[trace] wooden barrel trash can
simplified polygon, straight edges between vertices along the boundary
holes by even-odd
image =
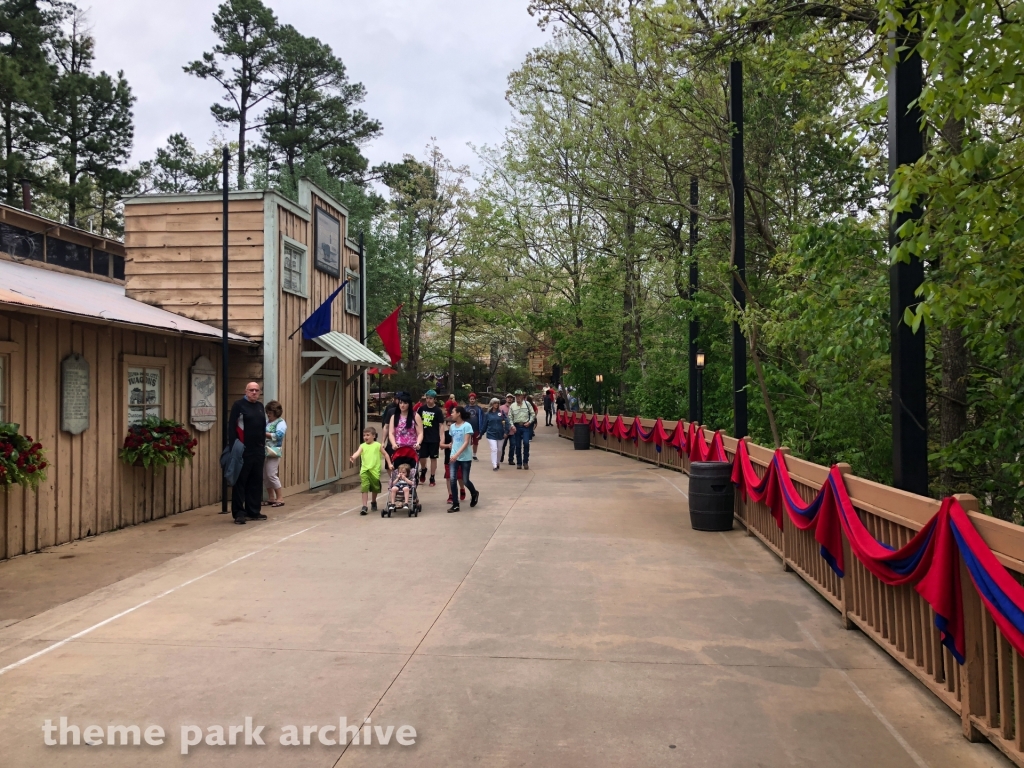
[[[574,424],[573,442],[575,450],[589,450],[590,446],[590,426],[587,424]]]
[[[731,479],[732,465],[728,462],[694,462],[690,464],[689,487],[689,502],[691,525],[694,530],[703,531],[727,531],[733,529],[734,505],[734,486]]]

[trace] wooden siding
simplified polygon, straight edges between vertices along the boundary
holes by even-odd
[[[49,463],[46,480],[36,492],[15,487],[0,495],[0,559],[214,503],[220,498],[221,479],[219,463],[221,426],[200,433],[189,425],[190,369],[200,354],[217,361],[220,349],[216,343],[26,313],[2,311],[0,315],[0,340],[14,342],[18,347],[10,356],[10,421],[22,424],[22,430],[43,444]],[[164,415],[185,423],[199,441],[193,461],[181,468],[152,471],[125,466],[117,456],[127,430],[123,358],[124,354],[168,358],[163,385]],[[76,437],[60,430],[60,364],[71,353],[82,354],[90,365],[90,428]]]
[[[314,269],[312,252],[313,223],[278,205],[278,237],[286,236],[308,247],[308,299],[283,291],[280,284],[282,269],[282,250],[280,238],[275,250],[278,261],[278,283],[276,287],[280,300],[278,331],[278,376],[277,397],[284,410],[283,416],[289,427],[284,458],[280,466],[280,478],[285,488],[309,486],[311,431],[311,383],[299,384],[302,376],[315,361],[301,358],[302,351],[323,351],[314,341],[303,340],[300,332],[289,341],[288,337],[311,312],[337,288],[344,276],[340,279]],[[355,410],[357,379],[344,388],[342,419],[343,478],[354,476],[359,470],[348,465],[347,457],[353,453],[361,440],[359,419]],[[332,308],[332,328],[359,339],[359,317],[345,312],[344,292],[336,298]],[[342,239],[344,243],[347,223],[345,214],[314,195],[312,204],[323,208],[342,221]],[[353,373],[353,368],[333,359],[320,370],[340,372],[346,382]],[[357,265],[351,265],[351,252],[344,248],[341,265],[356,270]]]
[[[220,202],[196,200],[191,201],[145,202],[130,203],[125,206],[126,294],[130,297],[217,327],[221,326],[222,308],[222,227]],[[260,199],[239,199],[229,201],[229,330],[255,338],[263,336],[264,201]]]

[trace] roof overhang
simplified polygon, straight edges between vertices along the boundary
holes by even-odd
[[[365,368],[371,366],[380,366],[387,367],[389,363],[350,335],[335,331],[331,331],[313,339],[323,350],[318,352],[302,352],[301,357],[306,358],[313,358],[317,361],[303,376],[301,380],[303,384],[307,381],[325,364],[332,359],[337,359],[348,365],[354,365],[360,368]]]

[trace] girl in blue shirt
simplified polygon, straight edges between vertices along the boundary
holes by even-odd
[[[455,422],[448,430],[451,443],[451,461],[455,466],[450,473],[450,482],[452,498],[452,506],[446,511],[450,513],[459,511],[458,478],[457,468],[461,467],[463,482],[470,492],[471,499],[470,506],[474,507],[478,504],[479,494],[470,479],[470,472],[472,465],[472,437],[474,430],[468,419],[469,415],[465,407],[459,406],[453,412]]]

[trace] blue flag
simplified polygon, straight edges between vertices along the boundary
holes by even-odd
[[[301,327],[303,338],[312,339],[330,332],[331,328],[331,310],[333,301],[338,294],[344,288],[348,281],[346,280],[302,323]]]

